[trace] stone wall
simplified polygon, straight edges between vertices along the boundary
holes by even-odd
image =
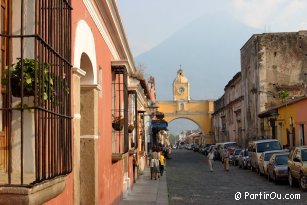
[[[260,121],[257,115],[262,112],[275,105],[279,104],[285,100],[280,96],[280,92],[284,90],[288,92],[290,98],[304,95],[304,90],[303,81],[307,66],[306,55],[307,35],[306,37],[307,31],[299,31],[301,32],[283,33],[267,33],[252,36],[241,49],[241,62],[242,82],[244,99],[245,111],[243,111],[243,117],[246,127],[246,136],[249,140],[256,139],[263,134],[262,130],[260,128]]]

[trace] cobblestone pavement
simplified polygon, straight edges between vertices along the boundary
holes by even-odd
[[[279,204],[303,204],[307,205],[307,192],[303,192],[298,188],[300,187],[290,188],[287,183],[283,183],[276,185],[272,182],[269,182],[266,177],[261,177],[256,173],[249,170],[239,169],[238,167],[230,166],[230,172],[224,172],[222,164],[219,160],[214,162],[214,172],[210,173],[206,156],[189,150],[181,149],[179,150],[174,150],[172,154],[172,159],[168,160],[166,168],[167,172],[167,180],[170,205],[206,204],[210,205],[233,204]],[[300,199],[285,200],[283,199],[270,199],[270,196],[285,197],[286,194],[296,194],[300,195]],[[235,200],[235,195],[237,192],[241,193],[241,200]],[[250,196],[245,199],[245,192],[249,192]],[[261,199],[259,195],[255,200],[256,194],[262,194]],[[293,195],[288,195],[286,197],[296,197]]]

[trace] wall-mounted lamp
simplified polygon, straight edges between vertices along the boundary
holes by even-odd
[[[150,113],[149,113],[151,117],[151,118],[155,117],[155,115],[159,107],[155,104],[157,103],[149,102],[148,103],[148,107],[145,108],[149,108],[148,109]]]
[[[293,120],[292,115],[289,119],[289,125],[292,126],[293,126]]]

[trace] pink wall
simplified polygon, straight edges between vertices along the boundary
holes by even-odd
[[[103,96],[99,98],[99,103],[98,110],[99,108],[98,119],[99,128],[98,153],[98,188],[99,204],[107,205],[108,204],[118,204],[122,198],[123,178],[123,165],[122,161],[112,164],[112,143],[111,135],[112,131],[111,122],[111,72],[111,66],[112,56],[106,44],[102,38],[96,26],[92,20],[90,15],[87,11],[82,1],[72,0],[72,5],[73,9],[72,16],[72,51],[74,51],[75,37],[76,28],[77,24],[81,19],[87,22],[91,29],[94,36],[97,65],[92,66],[102,67],[102,84]],[[48,205],[65,204],[73,204],[73,176],[71,173],[65,190],[61,195],[47,203]],[[74,59],[74,53],[72,53],[72,59]],[[129,160],[129,164],[132,164],[132,160]],[[129,175],[132,170],[129,169]]]
[[[307,97],[306,99],[299,101],[296,105],[297,111],[296,115],[297,117],[295,124],[296,123],[295,131],[296,137],[297,139],[299,136],[299,126],[300,124],[304,124],[304,140],[305,144],[303,145],[307,145]]]

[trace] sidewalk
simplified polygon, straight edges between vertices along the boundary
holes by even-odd
[[[137,180],[133,187],[133,189],[120,203],[120,205],[168,205],[169,203],[168,198],[168,194],[166,178],[166,171],[160,179],[155,180],[151,180],[150,177],[150,168],[146,167],[143,174]]]

